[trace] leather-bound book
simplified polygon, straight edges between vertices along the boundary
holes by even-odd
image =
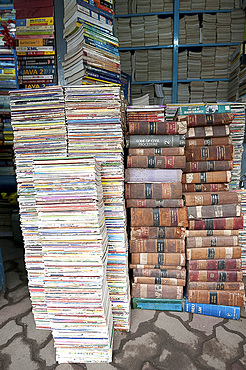
[[[189,270],[189,281],[198,282],[242,282],[243,280],[243,275],[242,271],[230,270],[227,271],[223,270]]]
[[[238,236],[204,236],[206,237],[200,236],[202,237],[187,237],[186,242],[187,248],[208,247],[221,247],[234,246],[238,246],[239,244],[239,240]]]
[[[186,142],[186,148],[195,147],[211,146],[222,145],[228,145],[232,144],[232,140],[231,137],[226,136],[224,137],[217,137],[205,138],[201,138],[187,139]]]
[[[186,121],[178,122],[167,121],[161,122],[150,122],[143,120],[138,121],[134,121],[128,120],[128,132],[129,134],[140,135],[167,135],[186,134],[187,130],[187,125]]]
[[[135,277],[134,275],[133,282],[133,283],[146,284],[166,285],[173,286],[185,286],[186,282],[185,279],[166,278],[152,277]]]
[[[176,208],[183,207],[185,202],[181,199],[126,199],[126,207],[129,208]]]
[[[128,199],[182,199],[182,184],[179,182],[163,183],[160,182],[156,183],[125,183],[125,198]]]
[[[188,293],[188,298],[189,302],[194,303],[214,304],[232,306],[237,306],[242,307],[244,306],[244,302],[245,296],[243,291],[218,291],[198,290],[189,290]]]
[[[188,287],[191,290],[209,290],[229,291],[244,291],[244,283],[242,282],[189,282]]]
[[[130,155],[153,156],[181,156],[185,155],[185,148],[183,147],[171,147],[167,148],[129,148],[128,150],[128,154]]]
[[[181,208],[130,208],[131,220],[131,226],[169,226],[173,227],[180,226],[187,227],[188,225],[187,212],[185,207]]]
[[[139,168],[129,168],[125,170],[125,181],[127,182],[140,183],[172,183],[181,182],[182,176],[182,170],[180,169],[161,169],[145,168],[147,169]]]
[[[193,259],[197,260],[202,259],[200,260],[209,259],[229,259],[231,258],[236,259],[241,258],[241,247],[220,247],[210,248],[203,247],[199,248],[187,248],[187,260],[191,260]]]
[[[157,265],[164,266],[162,265],[177,266],[177,265],[184,266],[185,264],[185,254],[183,253],[131,253],[131,263],[134,264],[153,265]]]
[[[188,184],[195,183],[193,184],[200,183],[224,183],[228,182],[228,184],[231,180],[231,172],[229,171],[216,171],[212,172],[199,172],[183,174],[182,177],[182,183],[186,183]]]
[[[207,161],[187,162],[184,169],[183,170],[184,173],[196,172],[200,172],[219,171],[231,171],[233,168],[233,161],[230,161],[224,160],[222,161]]]
[[[233,120],[234,116],[233,113],[216,113],[214,114],[198,114],[183,116],[178,116],[178,121],[186,121],[188,127],[194,127],[207,126],[214,125],[212,126],[230,124]]]
[[[126,148],[155,148],[176,147],[184,147],[185,145],[185,135],[127,135],[126,138]]]
[[[232,144],[228,145],[220,145],[208,147],[204,146],[205,147],[194,147],[186,148],[185,152],[186,156],[186,160],[187,162],[200,161],[231,161],[233,158],[234,152],[234,148]]]
[[[194,127],[188,128],[186,136],[187,140],[189,138],[201,138],[203,139],[207,137],[218,137],[229,136],[230,134],[230,130],[229,125],[225,125],[221,126],[217,126],[199,127]]]
[[[225,271],[232,270],[236,270],[240,271],[242,267],[242,260],[240,259],[220,259],[216,260],[190,260],[188,264],[188,267],[189,271],[192,270],[227,270]]]
[[[195,206],[210,205],[227,204],[240,203],[242,198],[241,194],[236,192],[231,191],[229,192],[225,191],[221,192],[210,192],[192,193],[188,193],[184,194],[185,201],[185,205],[188,206]]]
[[[232,230],[237,229],[235,230],[243,229],[243,217],[242,215],[239,217],[219,218],[211,218],[199,220],[190,220],[189,223],[189,229],[192,230],[219,230],[217,229],[224,230]]]
[[[139,268],[137,269],[133,269],[133,276],[136,277],[141,277],[139,276],[145,277],[164,278],[169,278],[184,279],[185,281],[186,277],[186,270],[187,269],[183,268],[179,270],[169,270],[164,268],[162,269],[143,269]]]
[[[229,184],[227,183],[199,183],[195,184],[191,183],[192,184],[182,184],[182,187],[183,193],[192,192],[198,192],[196,193],[205,192],[212,192],[229,191]]]
[[[131,294],[132,298],[147,298],[168,299],[182,299],[183,297],[183,287],[181,286],[174,286],[150,284],[145,284],[133,283],[132,286],[132,290]]]
[[[132,253],[185,253],[185,241],[182,239],[155,239],[143,240],[139,239],[141,240],[130,240],[129,243],[129,251]]]
[[[239,234],[239,230],[186,230],[185,233],[186,237],[196,237],[213,236],[238,236]]]
[[[185,235],[185,229],[182,227],[131,227],[130,230],[130,237],[132,240],[139,239],[183,239]]]
[[[161,269],[170,270],[181,270],[185,267],[178,265],[164,265],[166,266],[155,264],[133,264],[133,263],[129,265],[130,270],[131,269],[152,269],[163,270]]]
[[[130,168],[150,168],[171,169],[184,169],[186,165],[186,157],[184,156],[127,156],[127,167]]]
[[[193,206],[189,206],[187,207],[187,211],[188,219],[191,220],[195,219],[195,220],[211,218],[216,218],[239,217],[241,214],[241,204],[237,203],[235,204],[227,204],[215,205]]]
[[[134,107],[127,107],[127,121],[130,122],[138,121],[155,122],[164,122],[165,120],[165,110],[164,106],[154,106],[156,107],[151,106],[149,107],[143,106],[137,108],[136,106]]]

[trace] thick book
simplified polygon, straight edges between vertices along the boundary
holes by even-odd
[[[228,145],[220,145],[208,147],[204,146],[186,148],[185,153],[187,162],[200,161],[231,161],[233,158],[234,152],[234,148],[232,144]]]
[[[231,108],[230,104],[211,104],[213,105],[203,104],[204,105],[199,104],[201,105],[182,106],[178,107],[178,110],[175,117],[187,115],[202,114],[206,114],[211,113],[209,114],[220,113],[231,113]]]
[[[210,290],[238,291],[244,291],[244,283],[242,282],[189,282],[188,285],[188,289],[193,290]],[[138,282],[141,283],[141,281],[135,281],[134,279],[134,282]]]
[[[54,9],[53,4],[50,6],[44,7],[40,7],[38,6],[34,8],[32,7],[31,9],[29,6],[25,8],[23,7],[18,9],[17,7],[16,11],[16,15],[15,13],[16,19],[22,19],[29,18],[27,19],[34,18],[49,17],[53,17],[54,13]],[[31,3],[29,0],[29,4]]]
[[[131,253],[131,264],[155,265],[159,265],[161,266],[165,265],[172,266],[184,266],[185,264],[185,254],[183,253]]]
[[[125,198],[128,199],[163,199],[161,200],[168,199],[182,199],[182,186],[181,182],[177,182],[163,183],[158,182],[156,183],[125,183]]]
[[[185,207],[183,208],[130,208],[131,214],[131,226],[169,226],[173,227],[180,226],[187,227],[188,225],[187,212]]]
[[[238,246],[239,244],[239,237],[237,236],[203,236],[199,237],[187,237],[186,240],[186,244],[188,248],[205,247],[211,247],[232,246]]]
[[[187,130],[187,125],[185,121],[183,122],[174,122],[168,121],[162,122],[134,121],[128,120],[128,132],[129,134],[140,135],[167,135],[186,134]]]
[[[141,240],[130,240],[129,243],[129,249],[130,253],[185,253],[185,241],[182,239],[155,239],[143,240],[139,239]]]
[[[174,147],[170,148],[129,148],[128,150],[128,154],[131,155],[153,156],[183,156],[185,153],[185,148],[183,147]]]
[[[186,157],[184,156],[129,156],[128,154],[127,159],[127,167],[130,168],[150,168],[171,169],[184,169],[186,166]]]
[[[143,298],[132,298],[132,303],[133,309],[155,310],[166,311],[173,311],[182,312],[183,310],[182,300],[174,299],[163,299]]]
[[[188,127],[194,127],[207,126],[214,125],[212,126],[230,124],[233,120],[234,116],[233,113],[218,113],[214,114],[198,114],[183,116],[178,116],[178,120],[181,121],[186,121]]]
[[[231,192],[224,191],[224,192],[220,191],[222,192],[208,192],[192,193],[188,193],[184,194],[185,204],[187,206],[192,206],[213,205],[217,205],[235,203],[240,203],[242,199],[242,197],[240,193],[231,191]]]
[[[130,168],[125,170],[125,181],[127,182],[131,182],[138,183],[136,182],[145,183],[150,183],[154,182],[163,183],[172,183],[181,182],[182,176],[182,170],[180,169],[154,169]]]
[[[184,267],[180,265],[168,265],[162,266],[164,265],[150,264],[130,264],[129,267],[131,269],[146,269],[151,270],[149,269],[154,269],[163,270],[161,269],[170,270],[180,270],[184,269]]]
[[[126,207],[129,208],[172,208],[183,207],[185,202],[181,199],[126,199]]]
[[[191,192],[195,192],[199,193],[204,192],[212,192],[229,191],[229,184],[227,183],[206,183],[200,184],[202,183],[192,184],[182,184],[182,187],[183,193]]]
[[[191,260],[196,259],[194,260],[215,259],[231,259],[229,258],[236,259],[241,258],[241,247],[217,247],[211,248],[207,247],[202,247],[200,248],[187,248],[187,260]]]
[[[185,228],[181,227],[163,227],[159,226],[161,227],[131,227],[130,230],[130,237],[132,240],[139,239],[183,239],[185,235]]]
[[[187,131],[186,137],[187,139],[192,138],[196,138],[217,137],[229,136],[230,134],[230,130],[229,125],[224,125],[226,126],[216,126],[200,127],[196,127],[188,128]]]
[[[200,220],[189,220],[189,229],[192,230],[236,230],[243,229],[243,216],[241,215],[240,217],[220,218],[211,218]]]
[[[189,281],[196,282],[242,282],[243,280],[243,275],[242,271],[231,270],[225,271],[227,270],[189,270]]]
[[[126,138],[126,147],[129,148],[155,148],[176,147],[184,147],[185,145],[185,135],[127,135]]]
[[[187,312],[204,315],[229,319],[238,320],[240,317],[240,307],[231,306],[223,305],[205,304],[199,303],[190,303],[186,296],[184,307],[184,311]]]
[[[35,46],[39,47],[46,46],[54,46],[55,44],[54,38],[41,38],[33,39],[28,38],[24,39],[16,39],[15,41],[15,45],[19,47],[31,47]]]
[[[235,204],[228,204],[214,205],[192,206],[187,206],[187,211],[188,219],[191,220],[195,220],[211,218],[220,218],[235,217],[239,217],[241,214],[241,204],[237,203]]]
[[[163,278],[171,278],[182,279],[186,279],[186,270],[187,269],[183,268],[180,270],[168,270],[164,268],[162,269],[143,269],[139,268],[137,269],[133,269],[133,276],[136,277],[144,277]]]
[[[173,286],[185,286],[186,282],[185,279],[168,278],[150,277],[135,277],[134,275],[133,279],[133,283],[146,284],[166,285]]]
[[[217,291],[197,290],[189,290],[188,293],[188,298],[189,302],[209,304],[214,304],[223,305],[234,306],[243,307],[244,305],[244,300],[245,298],[244,291]]]
[[[213,172],[199,172],[184,174],[182,176],[182,183],[189,183],[187,184],[194,183],[224,183],[228,182],[228,184],[231,180],[231,171],[215,171]]]
[[[183,287],[181,286],[175,286],[151,284],[145,284],[133,283],[132,286],[132,290],[131,294],[132,298],[145,298],[174,299],[182,299],[183,297]]]
[[[240,271],[242,267],[242,260],[240,259],[220,259],[216,260],[190,260],[188,264],[188,267],[189,271],[192,270],[227,270],[225,271],[232,270],[236,270]]]
[[[225,160],[221,161],[197,161],[187,162],[183,170],[184,173],[196,172],[200,172],[219,171],[231,171],[233,168],[233,161],[230,161]]]
[[[190,139],[186,139],[186,148],[197,147],[211,146],[224,145],[226,146],[232,144],[232,140],[231,137],[227,136],[223,137],[199,138]]]

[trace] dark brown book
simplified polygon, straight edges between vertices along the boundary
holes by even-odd
[[[182,176],[182,183],[189,183],[187,184],[195,183],[193,184],[200,183],[224,183],[228,182],[228,184],[231,180],[231,172],[229,171],[216,171],[212,172],[199,172],[184,174]]]
[[[174,169],[184,169],[186,165],[186,157],[184,156],[127,156],[127,167],[130,168],[147,168]]]
[[[244,283],[242,282],[189,282],[188,287],[188,289],[193,290],[210,290],[229,291],[244,291]]]
[[[186,142],[186,148],[195,147],[211,146],[222,145],[227,145],[232,144],[232,140],[231,137],[226,136],[224,137],[216,137],[206,138],[202,138],[196,139],[198,138],[191,139],[187,139]]]
[[[130,155],[149,156],[181,156],[185,155],[185,148],[183,147],[174,147],[170,148],[129,148],[128,150],[128,154]]]
[[[219,171],[231,171],[233,168],[233,161],[230,161],[225,160],[221,161],[205,161],[191,162],[187,162],[185,167],[183,171],[185,173],[196,172],[200,172]]]
[[[176,183],[172,182],[170,183],[129,183],[125,184],[125,198],[128,199],[182,199],[182,184],[179,182]]]
[[[187,125],[186,121],[178,122],[167,121],[161,122],[150,122],[141,120],[139,121],[132,121],[128,119],[128,133],[130,134],[141,135],[147,135],[145,134],[154,135],[169,135],[182,134],[186,134],[187,130]]]
[[[230,161],[233,159],[234,149],[233,145],[229,144],[231,145],[222,145],[207,147],[194,147],[186,148],[185,152],[186,156],[186,160],[187,162],[200,161]]]
[[[187,238],[188,237],[196,237],[213,236],[238,236],[239,234],[239,230],[186,230],[185,234]]]
[[[229,125],[225,125],[223,126],[216,126],[200,127],[196,127],[188,128],[187,131],[186,138],[203,138],[203,139],[207,137],[218,137],[229,136],[230,134],[230,130]]]
[[[182,184],[182,187],[183,193],[192,192],[199,192],[197,193],[204,192],[212,192],[229,191],[229,184],[227,183],[208,183],[200,184],[202,183],[198,183],[196,184]]]
[[[200,236],[202,237],[187,237],[186,242],[187,248],[208,247],[219,247],[234,246],[238,246],[239,244],[239,240],[238,236],[204,236],[206,237]]]
[[[200,220],[190,220],[189,223],[189,229],[192,230],[219,230],[217,229],[226,230],[243,229],[243,216],[239,216],[241,217],[220,218],[212,218]]]
[[[132,240],[139,239],[183,239],[185,235],[185,229],[182,227],[131,227],[130,232],[130,237]]]
[[[182,239],[155,239],[143,240],[139,239],[141,240],[130,240],[129,243],[130,249],[128,250],[132,253],[185,253],[185,241]]]
[[[184,194],[185,201],[185,205],[188,206],[193,206],[212,205],[225,204],[240,203],[242,197],[240,193],[232,191],[228,192],[226,191],[220,192],[208,192],[192,193],[188,193]]]
[[[213,114],[198,114],[183,116],[179,116],[178,119],[180,121],[186,121],[188,127],[194,127],[207,126],[205,127],[212,125],[214,126],[219,125],[224,125],[229,124],[233,121],[233,117],[234,117],[233,113],[217,113]]]
[[[244,306],[244,302],[245,296],[243,291],[218,291],[196,290],[189,290],[188,293],[188,299],[190,303],[216,304],[220,305],[235,306],[243,307]]]
[[[185,207],[181,208],[130,208],[131,216],[131,226],[169,226],[173,227],[180,226],[187,227],[188,225],[187,212]]]
[[[170,286],[150,284],[145,284],[133,283],[132,286],[132,290],[131,294],[132,298],[147,298],[168,299],[182,299],[183,297],[183,287],[181,286]]]
[[[175,266],[179,265],[184,267],[185,263],[185,254],[183,253],[132,253],[131,256],[131,263],[134,264],[153,265],[157,265],[164,266],[162,265]]]
[[[153,110],[152,106],[150,110],[143,107],[142,108],[138,110],[134,108],[134,111],[132,110],[128,106],[127,111],[127,120],[130,121],[137,121],[156,122],[164,122],[165,118],[165,116],[164,107],[158,107],[158,109]]]
[[[175,208],[184,207],[184,201],[181,199],[159,199],[161,200],[155,199],[126,199],[126,207],[129,208]]]
[[[131,269],[154,269],[163,270],[161,269],[170,270],[181,270],[185,267],[178,265],[168,265],[162,266],[164,265],[143,264],[130,264],[129,267]]]
[[[193,206],[189,206],[187,207],[187,211],[188,219],[190,220],[194,220],[213,218],[218,218],[225,217],[223,218],[234,217],[239,217],[241,214],[241,204],[237,203],[235,204],[227,204],[215,205]]]
[[[228,271],[222,270],[189,270],[189,281],[196,282],[242,282],[243,280],[243,275],[242,271],[236,271],[232,270]]]
[[[184,279],[167,278],[151,277],[135,277],[134,275],[133,282],[133,283],[146,284],[166,285],[173,286],[185,286],[186,282]]]
[[[193,259],[197,260],[212,259],[229,259],[231,258],[236,259],[241,258],[241,247],[221,247],[209,248],[204,247],[200,248],[187,248],[187,260],[191,260]]]
[[[179,270],[156,269],[143,269],[139,268],[137,269],[133,269],[133,276],[138,276],[160,278],[171,278],[182,279],[186,279],[186,270],[187,269],[183,268]]]
[[[240,271],[242,267],[242,260],[240,259],[220,259],[218,260],[193,260],[189,261],[188,266],[189,271],[192,270],[236,270]]]

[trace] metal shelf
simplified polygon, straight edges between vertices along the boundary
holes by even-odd
[[[126,51],[137,50],[141,50],[158,49],[169,48],[173,48],[173,45],[159,45],[155,46],[147,46],[131,47],[119,47],[118,51]]]
[[[213,10],[195,10],[179,11],[180,16],[181,15],[209,13],[211,14],[222,13],[228,13],[233,11],[234,10],[239,10],[239,8],[235,9],[223,9]],[[174,13],[174,11],[168,11],[166,12],[159,12],[143,13],[139,13],[121,14],[115,15],[115,18],[128,18],[144,16],[163,15],[173,15]]]
[[[227,78],[211,78],[205,79],[191,78],[189,79],[179,79],[178,78],[177,83],[189,83],[195,81],[211,82],[222,81],[229,81],[229,79]],[[148,84],[171,83],[174,81],[172,80],[156,80],[152,81],[133,81],[130,83],[135,84]]]
[[[224,46],[236,46],[240,44],[239,42],[229,42],[227,43],[207,43],[191,44],[181,44],[180,43],[179,48],[183,48],[198,47],[209,47],[213,46],[211,47]]]

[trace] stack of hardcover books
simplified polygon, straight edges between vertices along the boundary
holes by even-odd
[[[56,84],[56,72],[55,49],[54,24],[54,15],[53,0],[14,0],[14,6],[16,10],[16,47],[18,66],[18,82],[20,88],[42,88]]]
[[[187,162],[182,181],[185,201],[189,222],[189,229],[187,233],[188,287],[188,302],[234,306],[243,306],[245,295],[241,267],[241,250],[238,239],[238,230],[243,227],[243,219],[241,215],[241,195],[236,192],[229,191],[229,185],[233,163],[233,148],[229,134],[229,126],[233,119],[233,113],[219,113],[215,114],[198,114],[178,117],[178,121],[186,120],[188,127],[186,146],[186,158]]]
[[[184,228],[188,225],[186,209],[183,204],[181,179],[182,171],[186,163],[184,152],[185,136],[187,129],[186,122],[166,122],[164,118],[164,106],[134,106],[127,109],[127,116],[128,134],[126,140],[128,149],[125,192],[126,205],[130,210],[130,243],[131,263],[130,267],[133,271],[132,298],[163,299],[181,299],[183,295],[183,288],[186,276],[185,267],[185,253]]]

